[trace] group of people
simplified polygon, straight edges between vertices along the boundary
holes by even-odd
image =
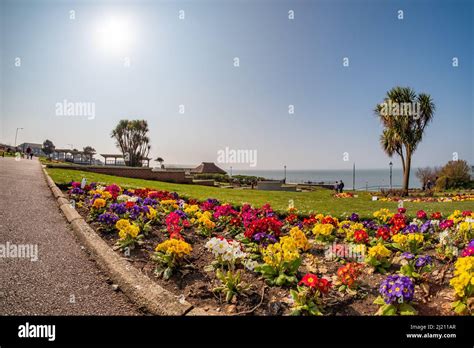
[[[343,192],[344,184],[342,180],[338,181],[336,181],[335,185],[334,183],[334,187],[335,193],[341,193]]]

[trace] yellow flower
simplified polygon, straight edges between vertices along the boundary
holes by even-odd
[[[152,220],[156,218],[157,214],[157,212],[152,206],[148,206],[149,210],[149,211],[146,215],[148,219]]]
[[[300,257],[297,243],[292,237],[288,236],[283,236],[278,243],[271,244],[266,248],[262,250],[263,257],[263,261],[267,264],[271,266],[277,267],[281,266],[283,262],[292,262]]]
[[[157,245],[155,249],[158,252],[163,252],[167,254],[172,255],[176,257],[181,258],[187,255],[190,255],[192,251],[192,246],[188,243],[182,240],[174,239],[169,239]]]
[[[163,207],[167,207],[167,208],[171,207],[177,209],[179,207],[175,200],[169,199],[171,200],[164,200],[160,201],[160,203]]]
[[[191,217],[195,215],[199,210],[199,206],[197,205],[190,205],[186,204],[184,210],[184,211],[187,215]]]
[[[400,245],[404,245],[407,241],[407,236],[403,234],[399,233],[392,236],[392,240],[396,243]]]
[[[424,238],[423,234],[419,233],[410,233],[407,238],[408,242],[413,242],[413,241],[419,244],[423,242]]]
[[[455,266],[454,277],[451,279],[450,284],[454,289],[457,295],[462,298],[466,295],[466,288],[470,285],[472,286],[474,283],[474,256],[470,256],[466,257],[461,257],[456,261]]]
[[[383,208],[373,213],[373,216],[382,222],[386,222],[395,214],[391,213],[390,213],[389,209],[385,208]]]
[[[316,224],[313,229],[312,231],[314,235],[318,236],[322,235],[323,236],[327,236],[331,235],[332,231],[334,230],[334,226],[331,224]]]
[[[293,227],[290,231],[290,237],[294,239],[296,243],[298,248],[303,251],[309,250],[311,246],[307,239],[306,235],[301,231],[299,227]]]
[[[214,228],[216,224],[211,220],[212,216],[211,212],[210,211],[207,211],[203,212],[197,212],[196,215],[198,219],[197,218],[197,223],[201,226],[207,228],[205,229],[210,229]]]
[[[118,230],[122,230],[129,226],[130,224],[129,220],[125,219],[121,219],[116,222],[115,226]]]
[[[380,243],[368,249],[368,255],[377,259],[390,257],[389,256],[391,255],[391,251],[384,246],[384,245]]]
[[[128,226],[127,226],[123,229],[119,231],[119,238],[120,236],[122,240],[123,239],[128,235],[133,238],[136,238],[138,235],[140,231],[139,227],[133,224]]]
[[[105,199],[111,199],[112,197],[111,193],[107,191],[103,191],[101,194],[102,198]]]
[[[104,199],[98,198],[96,200],[95,198],[93,205],[92,204],[93,208],[99,209],[102,208],[106,205],[106,201]]]

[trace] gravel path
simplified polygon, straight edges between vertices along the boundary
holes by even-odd
[[[40,162],[36,159],[17,161],[13,158],[0,158],[0,256],[2,256],[2,246],[24,244],[37,245],[38,260],[35,262],[28,258],[8,257],[0,257],[0,315],[137,315],[141,314],[127,298],[121,291],[114,291],[105,274],[99,270],[94,262],[76,240],[72,230],[62,215],[45,181]]]

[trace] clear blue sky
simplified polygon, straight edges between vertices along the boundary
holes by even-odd
[[[281,168],[284,163],[291,169],[349,169],[355,160],[359,168],[383,168],[390,161],[379,146],[381,128],[372,110],[390,88],[401,84],[432,95],[437,108],[435,117],[415,155],[413,166],[440,165],[452,159],[452,153],[457,152],[460,158],[473,162],[473,2],[468,0],[422,1],[345,0],[321,1],[146,1],[23,1],[1,0],[1,105],[0,142],[13,144],[16,127],[25,127],[19,132],[18,142],[41,142],[48,137],[58,148],[92,146],[100,153],[118,152],[109,134],[117,121],[124,118],[148,119],[153,157],[160,156],[168,163],[194,164],[203,161],[216,161],[218,149],[226,148],[258,150],[257,169]],[[55,104],[64,100],[76,102],[94,102],[96,110],[95,118],[55,116]],[[98,34],[109,21],[121,23],[104,39]],[[240,68],[233,67],[233,57],[240,57]],[[288,104],[295,105],[295,115],[288,115]],[[295,20],[288,20],[288,10],[295,10]],[[452,57],[459,58],[459,68],[452,67]],[[350,66],[345,68],[342,64],[343,57],[349,57]],[[397,19],[397,10],[404,10],[404,20]],[[178,19],[179,9],[185,10],[185,20]],[[124,67],[124,57],[130,57],[131,67]],[[15,67],[15,57],[21,57],[21,67]],[[185,114],[179,114],[179,104],[185,105]],[[348,152],[350,160],[343,162],[343,152]],[[75,10],[75,20],[70,19],[70,10]],[[117,39],[117,45],[111,48],[108,44]],[[394,166],[401,167],[397,157]]]

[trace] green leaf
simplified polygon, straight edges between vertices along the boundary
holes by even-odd
[[[401,315],[416,315],[417,313],[417,312],[411,305],[407,303],[402,303],[404,304],[399,305],[399,311]]]
[[[379,305],[386,305],[386,304],[382,297],[380,296],[378,296],[374,301],[373,303]]]
[[[397,309],[394,305],[390,304],[391,305],[385,305],[382,310],[382,315],[387,316],[392,316],[396,315],[397,311]]]
[[[165,280],[167,280],[171,277],[172,273],[173,270],[171,269],[173,268],[167,267],[164,272],[163,275],[163,279]]]

